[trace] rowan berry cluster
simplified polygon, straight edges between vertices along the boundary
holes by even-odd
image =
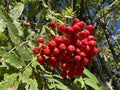
[[[41,46],[36,46],[33,50],[34,54],[37,54],[37,61],[41,64],[46,64],[47,66],[51,66],[56,69],[58,68],[61,69],[60,75],[64,78],[66,77],[73,78],[77,76],[79,76],[83,74],[84,66],[92,63],[92,57],[96,55],[98,53],[98,49],[96,47],[96,43],[95,38],[92,34],[91,36],[92,31],[93,33],[94,27],[93,25],[85,25],[87,24],[83,21],[79,21],[79,19],[75,18],[74,18],[72,22],[72,26],[68,26],[64,24],[60,24],[58,27],[58,31],[63,34],[61,35],[55,35],[46,45],[44,42],[44,38],[42,37],[38,37],[38,42],[41,43]],[[51,21],[50,24],[51,29],[55,30],[57,27],[56,22]]]

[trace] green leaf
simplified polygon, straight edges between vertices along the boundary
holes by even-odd
[[[17,90],[17,88],[19,84],[18,78],[17,80],[18,75],[19,74],[15,73],[10,75],[9,74],[5,74],[4,77],[4,81],[0,82],[0,90]]]
[[[85,68],[84,71],[84,73],[86,76],[94,81],[94,83],[99,83],[99,82],[95,75],[91,73],[88,69]]]
[[[84,82],[81,76],[80,78],[76,78],[73,83],[71,88],[73,89],[71,90],[82,90],[85,85],[84,86]]]
[[[27,48],[22,45],[23,46],[20,46],[16,47],[16,50],[17,52],[20,56],[20,58],[26,61],[30,61],[32,58],[32,54]]]
[[[14,8],[10,11],[10,15],[12,19],[18,19],[22,13],[24,8],[24,4],[22,3],[17,3]]]
[[[0,32],[3,32],[5,30],[6,24],[6,23],[1,20],[3,19],[0,19]]]
[[[5,52],[3,57],[6,62],[13,66],[17,68],[24,68],[22,67],[26,65],[25,64],[23,60],[15,54],[9,53],[6,52],[6,54]]]
[[[32,68],[29,66],[30,67],[26,68],[22,75],[22,82],[28,84],[25,86],[26,90],[38,90],[38,85],[36,79],[33,78],[32,80],[30,77],[32,74]]]
[[[4,16],[2,20],[5,22],[8,28],[9,35],[11,40],[12,40],[13,43],[18,44],[20,43],[20,38],[18,34],[18,29],[17,28],[13,23],[13,21],[5,10],[6,9],[0,8],[0,13]]]
[[[94,79],[84,78],[85,84],[88,84],[86,85],[90,86],[96,90],[100,90],[100,88],[97,84],[97,83],[94,82]]]
[[[6,45],[8,38],[4,33],[0,32],[0,46],[2,46]]]
[[[100,86],[100,90],[108,90],[104,87],[106,86]]]

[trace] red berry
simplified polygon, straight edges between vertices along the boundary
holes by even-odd
[[[37,60],[40,64],[44,63],[45,59],[44,57],[39,55],[37,58]]]
[[[85,50],[87,53],[91,50],[89,46],[87,45],[85,49]]]
[[[72,27],[71,26],[67,26],[66,29],[66,34],[73,34],[74,32]]]
[[[79,49],[82,45],[82,44],[80,40],[76,40],[75,43],[75,44]]]
[[[44,43],[44,38],[42,37],[38,37],[38,39],[37,39],[39,43]]]
[[[61,67],[63,71],[67,71],[67,64],[65,63],[63,63]]]
[[[92,51],[88,54],[91,56],[95,56],[99,51],[97,50],[99,49],[95,47],[93,49],[92,47]]]
[[[54,29],[55,29],[57,25],[56,26],[56,22],[52,21],[50,23],[51,28]]]
[[[54,48],[53,53],[55,55],[59,55],[59,51],[60,52],[58,48]]]
[[[79,31],[80,27],[76,24],[75,24],[71,27],[73,27],[73,30],[75,33]]]
[[[75,50],[75,47],[73,45],[69,45],[67,48],[67,52],[70,54],[73,54]]]
[[[79,19],[78,18],[74,18],[72,22],[73,24],[73,25],[78,22],[79,22]]]
[[[34,46],[33,53],[35,54],[39,54],[40,50],[40,47],[36,46],[35,48]]]
[[[46,44],[42,44],[41,47],[43,49],[47,48],[47,45]]]
[[[85,26],[85,22],[83,21],[79,21],[79,22],[75,24],[79,25],[80,30],[81,29]]]
[[[56,35],[55,35],[53,40],[57,43],[55,44],[59,44],[62,43],[63,39],[62,41],[63,37],[62,36]]]
[[[81,52],[80,55],[82,58],[86,57],[86,54],[83,52]]]
[[[94,26],[93,25],[90,25],[86,26],[86,29],[91,32],[93,32],[94,28]]]
[[[61,43],[58,47],[59,51],[65,51],[66,49],[66,45],[63,43]]]
[[[67,32],[66,31],[66,28],[64,24],[60,24],[62,25],[58,25],[60,26],[58,27],[60,32],[63,33]]]
[[[77,49],[76,47],[75,54],[80,55],[81,50],[78,48]]]
[[[54,40],[52,40],[48,42],[48,47],[51,48],[55,48],[57,44],[56,43]]]
[[[51,53],[50,49],[48,48],[44,48],[46,49],[43,49],[45,55],[50,55]]]
[[[90,58],[84,58],[83,61],[84,65],[88,65],[92,63],[92,59]]]
[[[57,58],[55,56],[51,56],[50,59],[51,63],[56,63],[57,62]]]
[[[70,78],[74,78],[75,76],[75,74],[73,70],[70,70],[68,73],[68,77]]]
[[[88,45],[91,47],[95,47],[96,45],[96,41],[91,40],[91,41],[88,42]]]
[[[80,55],[76,55],[75,57],[74,55],[74,59],[76,62],[80,62],[81,60],[81,56]]]
[[[68,45],[72,42],[71,41],[69,38],[63,37],[62,39],[64,44],[67,46]]]
[[[95,37],[92,35],[90,35],[87,37],[88,41],[93,40],[95,40]]]
[[[85,36],[88,37],[90,34],[90,32],[86,29],[83,31],[85,32]]]
[[[61,77],[65,78],[67,76],[67,72],[65,71],[61,71],[60,74]]]

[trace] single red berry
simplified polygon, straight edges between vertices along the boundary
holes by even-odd
[[[80,31],[79,35],[81,39],[85,38],[86,37],[86,33],[83,29],[83,31]]]
[[[78,22],[79,22],[79,19],[78,18],[74,18],[72,22],[73,24],[73,25]]]
[[[72,27],[71,26],[67,26],[66,29],[66,34],[73,34],[74,32]]]
[[[35,54],[39,54],[40,50],[40,47],[36,46],[35,48],[34,46],[33,53]]]
[[[76,40],[75,43],[76,47],[80,48],[82,45],[81,41],[80,40]]]
[[[61,67],[63,71],[67,71],[67,64],[65,63],[63,63]]]
[[[61,44],[63,40],[62,41],[63,37],[64,36],[55,35],[53,40],[55,41],[57,45]]]
[[[86,23],[83,21],[78,21],[80,22],[76,23],[79,27],[81,30],[85,25]]]
[[[85,36],[88,37],[90,34],[90,32],[86,29],[83,31],[85,32]]]
[[[43,49],[44,54],[46,55],[50,55],[51,53],[50,49],[48,48],[44,48],[46,49]]]
[[[95,36],[91,35],[90,35],[87,37],[88,41],[95,40]]]
[[[73,30],[75,33],[79,31],[80,29],[79,25],[75,24],[71,27],[73,27]]]
[[[61,43],[58,47],[59,51],[65,51],[66,49],[66,45],[63,43]]]
[[[93,32],[94,28],[94,26],[93,25],[90,25],[86,26],[86,29],[91,32]]]
[[[86,65],[88,65],[92,63],[92,59],[90,58],[84,58],[83,60],[83,64]]]
[[[69,38],[63,37],[62,39],[64,44],[67,46],[68,45],[72,42],[71,41]]]
[[[51,56],[50,59],[51,63],[53,63],[53,64],[57,62],[57,58],[55,56]]]
[[[45,59],[43,56],[39,55],[38,57],[37,55],[37,60],[40,64],[44,63]]]
[[[68,77],[70,78],[74,78],[75,76],[75,74],[73,70],[70,70],[68,73]]]
[[[90,56],[94,56],[99,52],[98,49],[99,48],[94,47],[93,49],[92,47],[92,51],[88,54],[90,54]]]
[[[75,54],[74,59],[76,62],[80,62],[81,60],[81,56],[80,55],[76,55]]]
[[[53,53],[55,55],[59,55],[59,51],[60,52],[58,48],[54,48]]]
[[[65,71],[61,71],[60,74],[61,77],[65,78],[67,76],[67,72]]]
[[[60,29],[58,30],[62,33],[65,33],[66,31],[66,26],[64,24],[60,24],[58,28]]]
[[[85,58],[86,56],[87,55],[83,52],[80,52],[80,54],[81,58]]]
[[[75,53],[76,55],[80,55],[81,50],[78,48],[76,48]]]
[[[47,45],[46,44],[42,44],[41,47],[43,49],[47,48]]]
[[[85,50],[87,53],[90,52],[91,48],[87,45],[85,49]]]
[[[88,45],[91,47],[95,47],[96,45],[96,41],[91,40],[91,41],[88,42]]]
[[[69,54],[73,54],[75,51],[75,47],[73,45],[69,45],[67,48],[67,53]]]
[[[87,44],[88,43],[86,38],[81,40],[82,46],[83,47],[85,47]]]
[[[57,27],[56,22],[52,21],[50,23],[51,28],[54,29]]]
[[[54,40],[52,40],[48,42],[48,47],[51,48],[55,48],[57,44],[56,43]]]
[[[39,43],[44,43],[44,38],[42,37],[38,37],[38,39],[37,39]]]

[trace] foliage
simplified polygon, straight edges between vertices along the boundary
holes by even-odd
[[[111,33],[113,31],[117,21],[119,21],[119,15],[120,11],[119,0],[103,0],[103,2],[99,0],[75,0],[74,4],[71,0],[68,3],[68,0],[63,0],[66,1],[66,8],[62,1],[56,0],[7,0],[11,2],[5,2],[2,0],[0,2],[0,90],[106,90],[112,87],[116,90],[120,87],[119,75],[114,72],[112,74],[113,67],[117,72],[120,68],[119,57],[120,52],[119,50],[120,44],[119,40],[120,40],[119,34],[113,38]],[[53,35],[58,32],[53,32],[48,26],[51,20],[58,22],[59,24],[64,22],[69,23],[73,17],[78,17],[79,19],[91,24],[95,24],[96,31],[93,33],[97,37],[96,39],[98,43],[99,53],[94,59],[94,63],[90,66],[86,66],[84,70],[84,75],[80,77],[76,77],[75,79],[64,79],[60,77],[58,71],[55,71],[51,68],[47,68],[46,66],[42,66],[37,62],[35,57],[32,52],[32,48],[38,44],[36,40],[38,36],[45,36],[46,41],[50,39],[48,36],[49,32],[52,36]],[[55,5],[52,5],[53,1],[54,1]],[[112,79],[112,83],[108,82]],[[71,8],[71,3],[74,5]],[[57,5],[61,2],[60,6]],[[104,4],[107,3],[107,5]]]

